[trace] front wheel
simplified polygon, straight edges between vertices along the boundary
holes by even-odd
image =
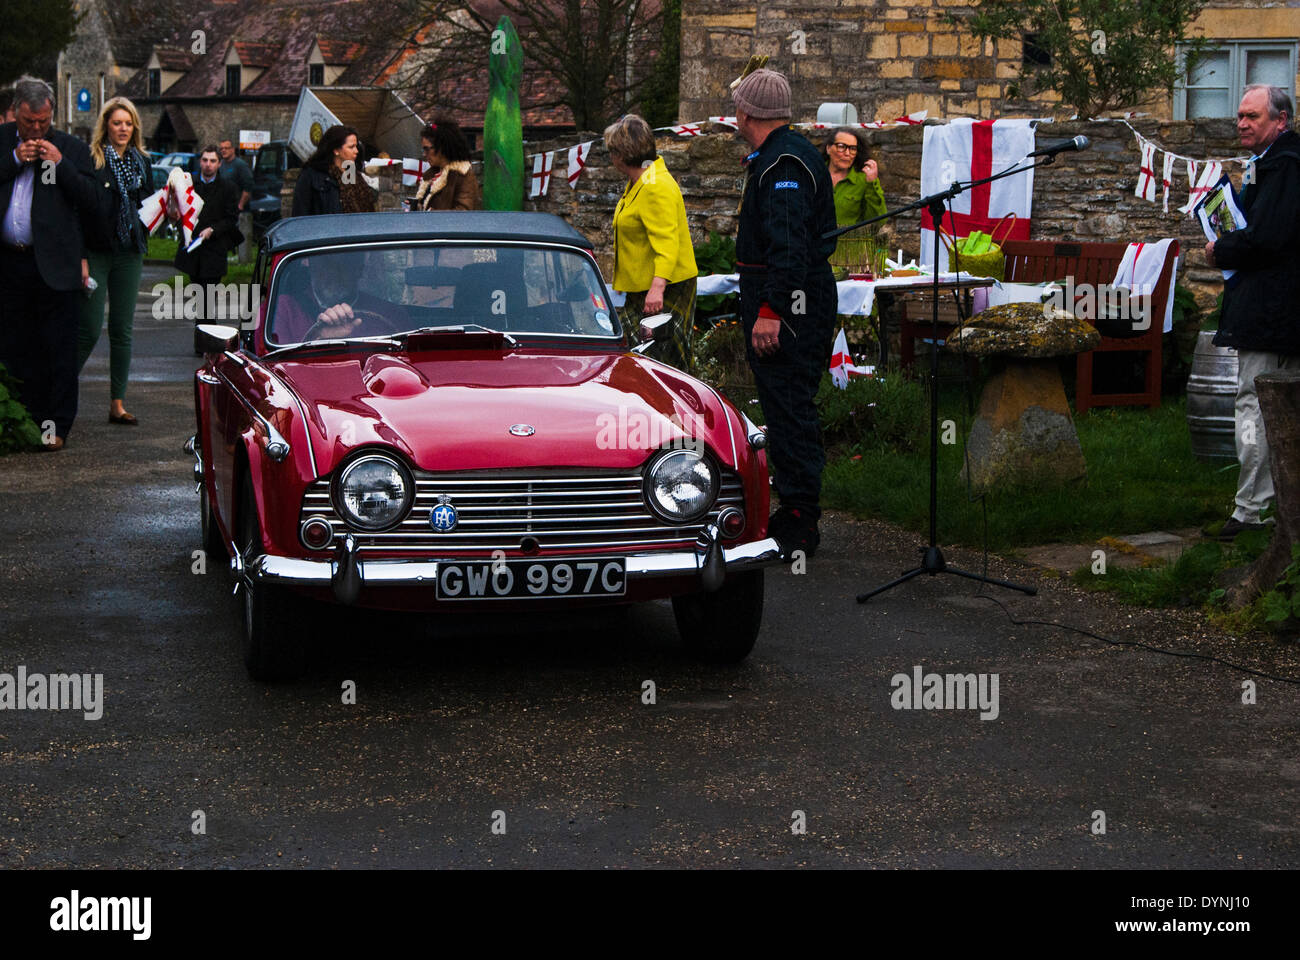
[[[200,525],[203,549],[209,562],[219,562],[224,565],[229,559],[228,551],[220,532],[209,496],[207,479],[205,477],[200,484]]]
[[[764,574],[762,569],[729,577],[721,588],[712,593],[701,593],[674,597],[672,602],[679,633],[687,649],[701,660],[714,663],[735,663],[744,659],[752,651],[761,625],[764,590]]]
[[[303,627],[296,620],[292,608],[296,599],[282,588],[250,580],[242,586],[244,633],[242,653],[250,678],[261,681],[289,680],[300,676],[306,668],[306,649],[300,631]],[[245,477],[241,488],[238,543],[247,563],[264,552],[250,477]]]

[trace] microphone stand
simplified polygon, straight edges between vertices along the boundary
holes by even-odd
[[[947,573],[1033,595],[1037,593],[1036,587],[988,577],[948,565],[937,543],[937,468],[938,446],[938,327],[940,234],[947,201],[971,188],[1052,163],[1056,154],[1047,154],[1038,162],[1022,167],[1019,163],[1005,171],[964,185],[956,181],[944,190],[879,216],[823,234],[823,238],[829,239],[880,220],[891,219],[915,209],[927,208],[935,225],[933,248],[932,328],[930,342],[930,375],[929,536],[928,546],[922,548],[923,558],[920,565],[906,571],[893,581],[857,596],[857,602],[861,604],[873,597],[923,574],[932,576]]]

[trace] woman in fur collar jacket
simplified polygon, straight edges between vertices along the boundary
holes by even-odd
[[[437,210],[474,210],[480,207],[478,183],[471,169],[469,147],[464,135],[455,123],[447,120],[439,120],[423,129],[421,136],[424,158],[430,165],[420,181],[412,209],[424,211]]]

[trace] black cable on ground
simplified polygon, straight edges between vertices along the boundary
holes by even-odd
[[[1285,683],[1300,685],[1300,679],[1277,676],[1210,655],[1181,651],[1169,650],[1139,641],[1116,640],[1093,632],[1083,628],[1057,622],[1027,619],[1016,619],[1000,601],[988,594],[976,593],[976,597],[990,600],[1002,609],[1010,622],[1016,625],[1039,625],[1055,627],[1076,632],[1115,646],[1133,646],[1170,656],[1202,660],[1221,664],[1244,673]]]

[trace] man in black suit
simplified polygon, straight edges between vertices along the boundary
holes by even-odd
[[[25,76],[13,84],[16,122],[0,125],[0,287],[8,306],[0,320],[0,361],[20,382],[19,397],[40,429],[47,452],[62,449],[77,411],[77,375],[76,354],[83,240],[79,211],[94,211],[94,173],[89,150],[79,139],[51,128],[55,96],[47,83]]]
[[[203,147],[199,159],[199,174],[194,180],[194,193],[204,202],[192,233],[192,241],[203,237],[202,242],[194,251],[187,251],[182,242],[175,259],[175,266],[187,275],[190,281],[204,286],[204,306],[198,322],[228,323],[238,326],[238,316],[222,315],[218,305],[231,306],[229,299],[221,297],[213,288],[220,283],[227,270],[227,254],[243,240],[237,224],[239,213],[239,189],[234,181],[219,176],[220,156],[216,145]],[[201,352],[195,331],[195,354]],[[234,306],[238,307],[244,300],[241,294]]]

